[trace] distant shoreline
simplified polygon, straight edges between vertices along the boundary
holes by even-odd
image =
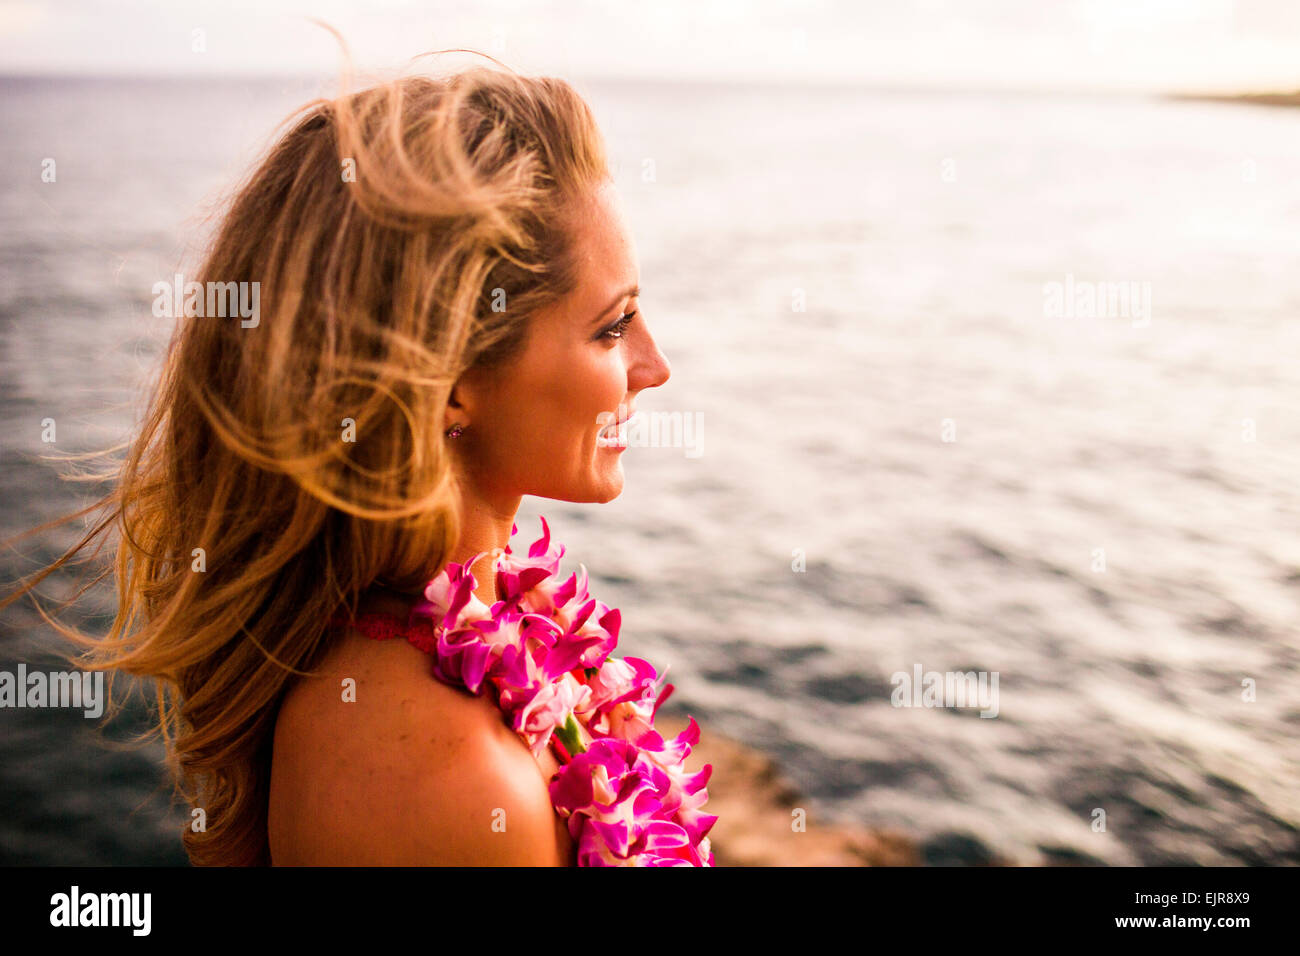
[[[1204,102],[1240,103],[1259,105],[1294,107],[1300,106],[1300,89],[1292,92],[1273,92],[1226,94],[1169,94],[1168,98],[1176,100]]]

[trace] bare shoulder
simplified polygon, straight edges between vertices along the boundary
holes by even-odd
[[[432,676],[430,658],[401,640],[374,642],[349,631],[317,669],[318,677],[297,679],[282,704],[275,728],[268,824],[271,858],[276,865],[561,865],[568,862],[568,834],[551,805],[545,772],[491,701],[443,684]]]

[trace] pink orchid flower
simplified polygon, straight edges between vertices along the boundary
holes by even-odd
[[[551,548],[549,527],[544,516],[541,520],[544,535],[531,545],[526,557],[518,556],[507,546],[504,553],[497,558],[496,567],[498,594],[513,599],[531,591],[541,582],[558,574],[560,561],[566,549],[562,546]]]
[[[676,856],[672,851],[688,846],[691,839],[682,826],[661,814],[661,797],[671,786],[668,774],[625,741],[599,739],[560,771],[550,788],[556,810],[567,813],[570,832],[578,845],[579,865],[615,866],[651,862],[643,857]]]
[[[492,619],[493,611],[473,594],[478,582],[470,569],[487,552],[481,552],[465,564],[450,564],[425,586],[424,601],[417,603],[412,610],[413,614],[430,618],[436,627],[445,627],[453,630],[473,622]]]
[[[585,709],[591,711],[598,710],[626,701],[653,698],[655,685],[659,676],[655,668],[641,658],[627,657],[621,659],[609,658],[601,664],[596,674],[589,679],[588,684],[593,691]]]
[[[493,561],[499,600],[489,607],[475,597],[476,580],[470,570],[482,553],[463,565],[450,564],[425,588],[425,599],[412,610],[412,620],[429,626],[413,629],[410,641],[435,656],[434,671],[439,678],[479,694],[492,687],[498,704],[534,755],[539,757],[552,742],[565,763],[550,782],[550,795],[577,845],[579,865],[712,866],[713,856],[707,835],[717,817],[703,812],[711,766],[691,774],[684,764],[700,735],[693,718],[684,732],[667,741],[653,727],[655,715],[674,690],[652,666],[639,658],[615,659],[609,656],[616,648],[621,624],[621,612],[589,596],[586,568],[559,584],[559,562],[565,549],[551,547],[549,525],[542,519],[543,534],[521,558],[507,546]]]
[[[588,688],[580,684],[568,674],[565,678],[555,683],[544,683],[525,705],[514,713],[513,728],[531,741],[530,748],[535,757],[540,757],[550,742],[552,734],[560,727],[564,725],[575,708],[589,692]]]

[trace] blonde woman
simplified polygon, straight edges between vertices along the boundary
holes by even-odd
[[[637,258],[592,113],[564,81],[477,67],[442,77],[409,77],[305,108],[233,198],[196,281],[258,283],[259,319],[179,318],[149,412],[109,495],[79,515],[100,509],[100,518],[75,548],[4,601],[7,605],[100,538],[115,533],[118,615],[106,640],[57,627],[82,648],[79,665],[157,678],[160,722],[180,790],[207,823],[184,831],[185,848],[194,864],[570,864],[575,846],[546,789],[558,765],[549,750],[536,759],[491,700],[431,679],[429,657],[405,641],[378,641],[328,622],[376,613],[405,616],[438,570],[481,554],[475,596],[489,606],[496,598],[490,554],[506,547],[522,495],[605,503],[622,491],[621,449],[602,436],[602,424],[627,418],[643,390],[664,384],[670,371],[639,306]],[[340,687],[351,681],[355,699],[341,704]]]

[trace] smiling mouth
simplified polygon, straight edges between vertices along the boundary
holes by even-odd
[[[636,411],[626,419],[609,423],[599,430],[596,441],[598,447],[607,448],[627,448],[627,426],[638,419],[641,413]]]

